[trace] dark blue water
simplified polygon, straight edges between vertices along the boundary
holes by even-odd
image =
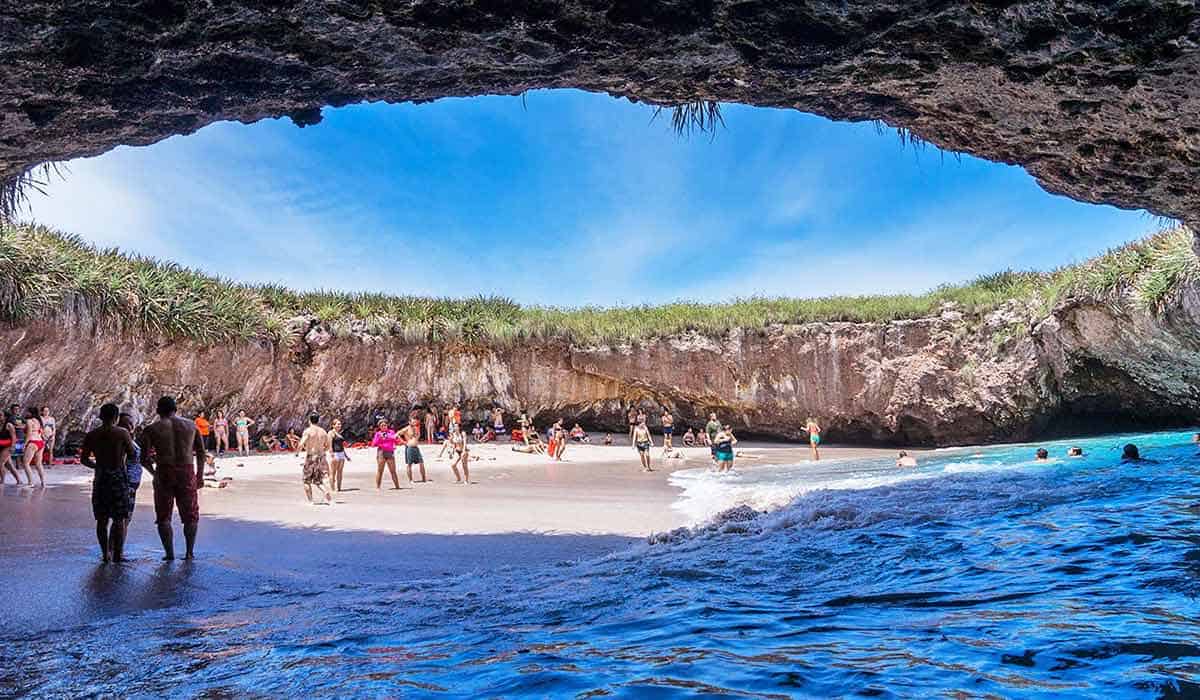
[[[1151,463],[1120,464],[1122,437],[1080,441],[1088,456],[1042,464],[1030,462],[1031,446],[928,455],[917,472],[896,473],[886,462],[843,465],[848,474],[901,475],[890,485],[813,491],[768,514],[738,509],[695,531],[677,533],[601,558],[540,568],[427,580],[377,581],[368,570],[304,590],[258,587],[181,615],[153,610],[54,632],[3,631],[0,693],[237,697],[255,696],[656,697],[727,695],[753,697],[883,696],[888,697],[1182,697],[1200,695],[1200,532],[1200,456],[1188,433],[1136,437]],[[770,487],[778,488],[787,468],[775,468]],[[1068,443],[1046,445],[1061,458]],[[802,479],[804,465],[789,468]]]

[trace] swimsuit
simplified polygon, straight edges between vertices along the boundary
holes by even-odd
[[[183,465],[158,465],[153,482],[156,524],[170,523],[173,509],[177,507],[182,524],[194,524],[199,522],[199,510],[196,475],[193,464]]]
[[[319,485],[323,483],[328,473],[327,465],[324,451],[306,454],[303,470],[303,483],[306,485]]]
[[[423,459],[419,447],[410,445],[405,447],[405,459],[406,465],[421,464],[423,463]]]
[[[732,462],[734,457],[732,447],[732,443],[728,441],[724,441],[714,446],[714,453],[719,461]]]
[[[673,425],[663,425],[663,431],[664,435],[673,435]]]
[[[810,435],[810,444],[815,446],[820,444],[820,433],[815,433]]]
[[[639,452],[646,452],[650,450],[651,446],[651,442],[647,440],[640,440],[635,443],[636,447]]]
[[[94,476],[91,500],[94,518],[98,520],[110,519],[117,520],[127,520],[133,511],[133,494],[135,490],[130,488],[129,471],[125,465],[115,468],[97,465]]]

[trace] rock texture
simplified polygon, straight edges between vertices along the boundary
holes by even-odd
[[[939,445],[1027,439],[1059,426],[1077,429],[1188,424],[1200,409],[1200,291],[1191,289],[1163,316],[1087,304],[1063,305],[1047,316],[1017,301],[984,316],[967,316],[948,306],[939,317],[882,324],[822,323],[775,327],[763,332],[736,332],[720,339],[687,335],[626,347],[579,347],[561,343],[497,347],[415,346],[367,335],[333,336],[313,319],[296,319],[303,341],[283,351],[269,345],[207,347],[98,336],[86,323],[39,323],[0,331],[0,401],[51,405],[67,430],[83,428],[102,402],[115,400],[144,417],[162,392],[177,395],[185,411],[244,409],[274,430],[300,424],[310,410],[343,417],[358,435],[377,412],[400,418],[415,406],[461,403],[469,420],[482,420],[494,405],[512,414],[526,408],[540,426],[559,416],[595,429],[624,430],[624,414],[632,405],[646,410],[654,422],[664,406],[688,425],[699,425],[711,409],[738,426],[741,435],[796,439],[809,415],[820,417],[830,440]]]
[[[575,87],[666,105],[702,99],[788,107],[846,120],[882,119],[947,149],[1025,166],[1048,190],[1086,201],[1141,207],[1200,225],[1200,11],[1192,0],[1037,1],[997,0],[219,0],[25,0],[0,6],[0,182],[34,163],[99,154],[119,144],[144,145],[221,120],[249,121],[286,115],[302,126],[319,121],[321,107],[370,100],[402,101],[491,93],[515,94],[533,88]]]

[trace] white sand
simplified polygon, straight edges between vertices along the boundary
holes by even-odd
[[[448,459],[437,460],[438,446],[422,445],[430,483],[408,483],[403,463],[398,466],[402,489],[394,490],[385,471],[383,491],[375,490],[375,450],[351,450],[341,493],[335,494],[334,505],[311,505],[305,500],[301,480],[301,456],[289,453],[218,458],[218,476],[234,479],[226,489],[206,488],[201,495],[202,517],[218,517],[291,526],[413,534],[491,534],[521,532],[607,534],[641,536],[691,524],[671,506],[681,492],[667,482],[670,471],[710,465],[708,448],[683,448],[684,459],[663,459],[661,446],[653,448],[654,473],[644,473],[631,446],[570,445],[561,463],[544,456],[516,453],[507,442],[471,446],[472,455],[480,458],[471,462],[472,485],[454,484]],[[773,445],[741,446],[738,468],[745,471],[760,463],[800,462],[808,460],[808,448]],[[831,447],[822,447],[822,460],[895,455],[894,449]],[[82,467],[58,467],[49,472],[54,481],[90,482],[90,472]],[[153,503],[148,474],[138,495],[138,503]]]

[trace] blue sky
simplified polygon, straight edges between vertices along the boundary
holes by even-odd
[[[528,304],[566,305],[659,302],[682,298],[717,300],[756,295],[806,296],[921,290],[1007,268],[1050,268],[1084,258],[1147,233],[1157,225],[1143,213],[1078,203],[1045,193],[1019,168],[903,146],[890,128],[879,134],[873,125],[838,123],[794,111],[725,106],[726,127],[715,134],[679,138],[670,132],[666,115],[653,122],[651,107],[577,91],[542,91],[518,97],[450,99],[422,105],[361,105],[326,111],[323,123],[300,130],[286,120],[214,124],[192,135],[70,163],[68,177],[33,202],[33,218],[100,243],[175,261],[238,280],[282,283],[290,286],[458,296],[498,293]]]

